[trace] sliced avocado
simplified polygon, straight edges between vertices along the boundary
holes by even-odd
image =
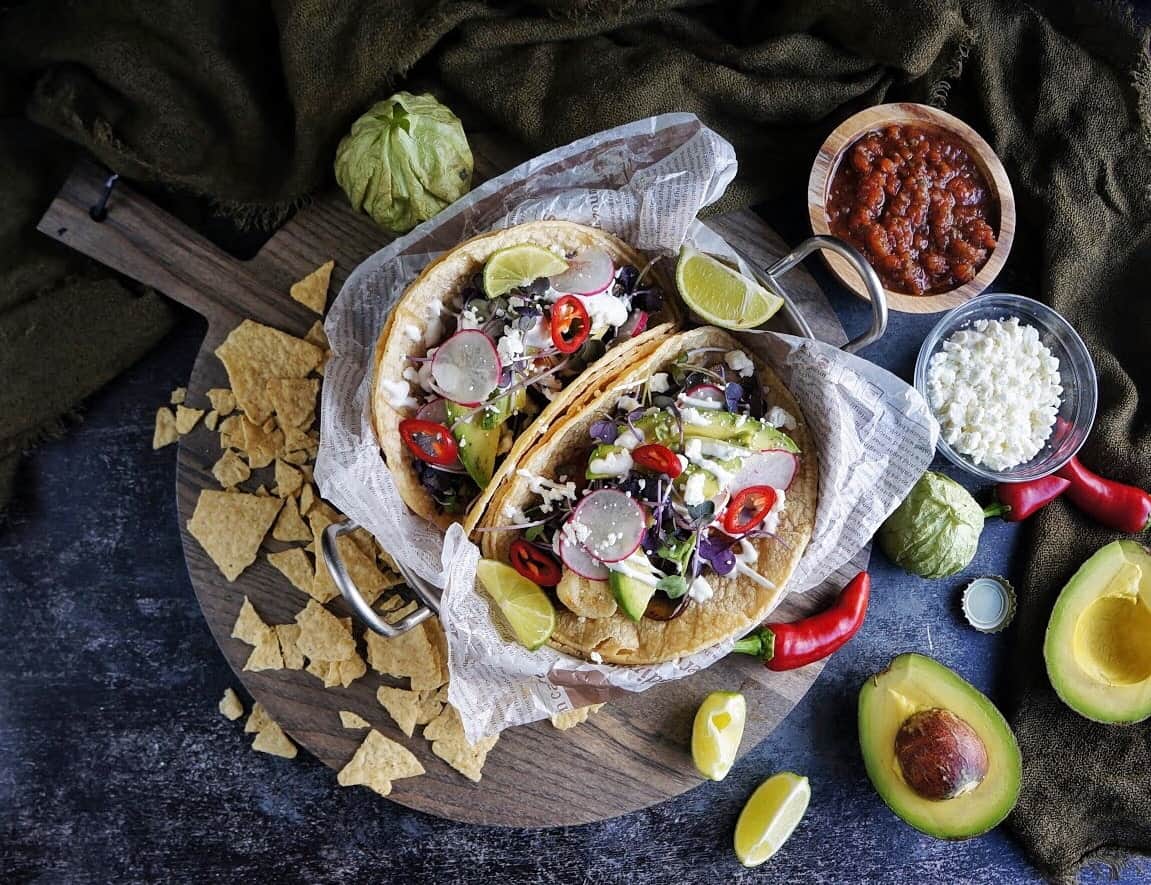
[[[484,406],[480,411],[482,425],[486,429],[492,429],[498,427],[507,421],[509,417],[521,411],[526,403],[526,387],[520,387],[511,393],[499,397]],[[452,413],[450,407],[449,417]]]
[[[655,442],[668,445],[674,442],[678,443],[680,436],[676,421],[669,412],[661,409],[657,410],[654,409],[633,422],[644,434],[644,441],[648,443]]]
[[[453,433],[458,445],[459,459],[465,469],[482,491],[492,479],[502,428],[501,423],[490,428],[484,427],[483,410],[475,412],[465,418],[469,410],[453,403],[447,403],[447,414]]]
[[[597,444],[589,455],[586,476],[587,480],[595,480],[621,476],[625,475],[632,464],[630,452],[625,447],[608,444]],[[598,462],[603,462],[605,466],[612,467],[617,465],[623,469],[617,470],[605,470],[597,471],[592,468]]]
[[[627,572],[613,568],[609,577],[609,585],[620,607],[629,618],[638,622],[643,615],[655,591],[659,575],[648,559],[642,548],[638,548],[630,557],[615,565],[627,570]]]
[[[685,495],[689,485],[693,487],[697,486],[703,500],[711,500],[720,493],[720,484],[713,474],[695,465],[689,464],[673,481],[673,486],[681,495]],[[692,479],[702,475],[703,480]]]
[[[1131,540],[1120,540],[1103,546],[1082,565],[1062,590],[1052,612],[1045,636],[1044,655],[1049,679],[1062,701],[1087,719],[1108,723],[1135,723],[1151,717],[1151,601],[1151,551]]]
[[[885,670],[869,678],[860,692],[858,707],[859,741],[866,769],[874,787],[893,812],[916,829],[940,839],[963,839],[984,833],[1002,821],[1016,804],[1021,784],[1021,755],[1014,736],[1005,719],[988,698],[950,669],[927,656],[912,653],[896,656]]]
[[[685,437],[713,438],[756,451],[774,449],[799,453],[799,448],[789,436],[763,420],[718,410],[696,409],[691,414],[691,420],[683,420],[683,430]]]

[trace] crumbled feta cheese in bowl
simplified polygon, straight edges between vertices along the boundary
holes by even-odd
[[[945,315],[924,341],[915,369],[915,386],[940,425],[939,449],[946,458],[976,475],[992,481],[1023,481],[1043,477],[1059,469],[1077,452],[1090,430],[1096,409],[1097,385],[1093,364],[1085,345],[1067,321],[1042,303],[1015,295],[998,294],[980,296]]]

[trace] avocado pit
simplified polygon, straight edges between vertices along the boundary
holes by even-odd
[[[951,799],[973,790],[982,782],[988,771],[987,749],[979,735],[966,721],[948,710],[933,708],[914,713],[904,721],[895,736],[895,755],[905,782],[917,794],[925,799],[936,801]]]

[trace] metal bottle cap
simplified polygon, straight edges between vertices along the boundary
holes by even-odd
[[[996,633],[1005,628],[1014,617],[1016,606],[1016,595],[1011,585],[1004,577],[992,575],[979,577],[970,582],[964,590],[962,601],[963,614],[970,625],[981,632],[988,633]]]

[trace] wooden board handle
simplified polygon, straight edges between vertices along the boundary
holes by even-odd
[[[89,211],[102,197],[108,175],[89,160],[78,164],[37,226],[41,232],[197,311],[209,321],[211,339],[223,336],[243,318],[250,318],[291,331],[304,330],[318,317],[291,299],[287,292],[270,287],[248,271],[244,263],[225,253],[120,181],[115,185],[103,220],[93,220]]]

